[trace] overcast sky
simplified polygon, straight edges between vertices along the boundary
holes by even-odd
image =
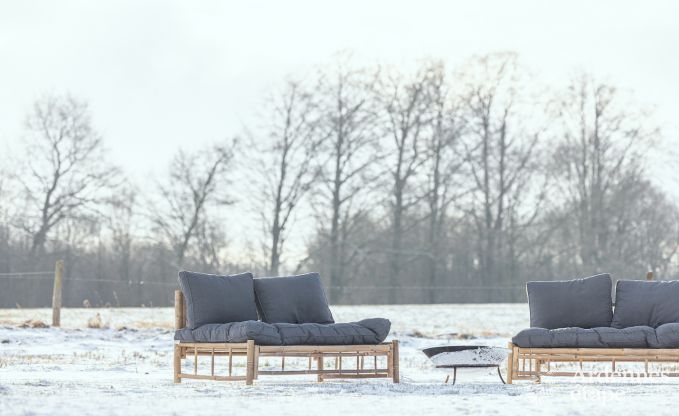
[[[164,167],[179,145],[188,148],[238,134],[256,111],[267,91],[287,75],[308,72],[340,50],[353,50],[358,60],[408,66],[423,58],[441,58],[456,64],[474,54],[513,50],[548,83],[560,84],[578,67],[633,90],[640,101],[657,107],[657,117],[668,133],[677,133],[677,103],[679,96],[679,2],[565,1],[346,1],[58,1],[46,1],[0,1],[0,140],[13,147],[22,132],[23,119],[32,102],[42,94],[69,92],[90,102],[96,128],[103,133],[113,158],[137,178]]]

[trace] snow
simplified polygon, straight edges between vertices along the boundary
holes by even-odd
[[[447,371],[435,368],[420,349],[450,344],[505,346],[512,334],[527,325],[528,313],[526,305],[439,305],[343,306],[332,308],[337,321],[347,321],[376,316],[389,317],[393,323],[392,337],[400,339],[402,383],[394,385],[386,380],[332,381],[316,384],[314,376],[262,376],[252,388],[239,383],[187,380],[176,386],[172,381],[172,330],[173,312],[170,308],[103,309],[66,309],[62,311],[63,328],[21,328],[17,325],[31,318],[49,323],[50,311],[46,309],[18,310],[0,310],[0,415],[231,415],[303,415],[412,414],[533,415],[548,414],[567,415],[616,414],[676,414],[674,402],[679,395],[679,382],[669,378],[647,379],[595,379],[545,378],[542,384],[519,382],[513,385],[502,385],[494,368],[458,370],[457,385],[443,384]],[[86,329],[86,322],[99,312],[107,329]],[[206,371],[210,361],[206,359],[200,369]],[[279,362],[272,360],[263,364],[275,367]],[[185,371],[190,371],[191,363],[187,362]],[[286,368],[295,363],[286,361]]]

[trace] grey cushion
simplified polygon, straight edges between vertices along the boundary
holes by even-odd
[[[612,322],[612,327],[621,328],[642,325],[654,327],[669,323],[679,323],[679,281],[649,281],[619,280],[616,285],[616,305]]]
[[[249,340],[253,340],[259,345],[281,345],[282,343],[280,335],[278,331],[273,325],[264,323],[259,321],[250,320],[250,321],[226,323],[224,324],[207,324],[195,329],[185,328],[175,331],[175,339],[186,342],[218,342],[241,343]]]
[[[254,294],[253,277],[251,273],[246,273],[229,276],[214,275],[184,271],[179,271],[179,282],[186,301],[187,325],[191,330],[206,324],[236,322],[252,320],[257,320],[257,313]]]
[[[609,274],[602,274],[591,277],[566,281],[537,281],[527,283],[527,291],[529,303],[531,327],[551,329],[572,327],[589,328],[610,326],[612,317],[612,300],[611,296],[612,282]]]
[[[320,277],[316,272],[302,275],[285,277],[261,278],[255,279],[254,285],[258,312],[261,320],[268,323],[318,323],[323,324],[334,323],[322,285]]]
[[[656,334],[658,342],[659,348],[679,348],[679,323],[669,323],[660,326],[655,329]]]
[[[587,329],[579,328],[564,328],[558,329],[530,328],[522,331],[512,338],[513,343],[520,347],[527,348],[665,348],[658,340],[654,328],[642,326],[619,329],[608,327],[603,327]],[[667,336],[668,340],[676,340],[673,336]]]
[[[386,338],[389,332],[390,326],[390,321],[386,319],[374,318],[353,323],[319,324],[312,323],[300,324],[274,324],[280,333],[283,345],[353,345],[378,344]]]
[[[184,328],[175,332],[175,339],[187,342],[218,342],[241,343],[253,339],[257,345],[368,345],[379,344],[387,337],[390,327],[390,321],[382,318],[374,318],[352,323],[329,324],[325,325],[309,323],[305,324],[269,324],[258,321],[251,321],[221,324],[208,324],[195,329]]]

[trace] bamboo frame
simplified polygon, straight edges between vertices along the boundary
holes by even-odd
[[[175,383],[180,383],[184,379],[192,379],[230,381],[245,381],[245,385],[251,385],[261,375],[316,375],[318,383],[328,379],[338,379],[391,378],[394,383],[400,383],[399,366],[399,348],[397,340],[375,345],[314,345],[274,346],[256,345],[254,341],[249,340],[245,343],[209,343],[175,342],[174,349],[173,378]],[[178,289],[175,293],[175,328],[180,329],[186,326],[186,317],[183,294]],[[259,364],[262,357],[281,357],[281,370],[259,370]],[[295,369],[285,369],[285,358],[308,358],[308,365],[305,370]],[[215,357],[228,357],[228,375],[216,375]],[[210,375],[198,374],[198,358],[210,356]],[[234,375],[234,358],[245,358],[245,375]],[[182,373],[182,362],[190,358],[193,362],[193,373]],[[342,359],[356,358],[356,368],[342,368]],[[334,369],[325,369],[325,358],[335,358]],[[365,365],[365,357],[374,357],[373,364],[369,369]],[[385,357],[386,368],[379,368],[378,357]],[[311,363],[315,360],[316,364],[314,369]]]
[[[510,352],[508,356],[507,383],[512,384],[514,380],[529,380],[540,383],[543,377],[548,376],[571,377],[581,376],[586,377],[627,377],[631,378],[666,377],[679,377],[679,349],[647,349],[625,348],[523,348],[509,342]],[[644,372],[619,372],[617,363],[644,363]],[[594,370],[585,370],[582,363],[611,363],[610,371]],[[578,371],[560,371],[551,368],[554,363],[562,364],[567,363],[578,365]],[[649,371],[649,365],[660,365],[659,371]],[[668,363],[674,367],[669,370],[661,366]]]

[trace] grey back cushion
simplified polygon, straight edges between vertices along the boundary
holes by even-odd
[[[296,324],[309,323],[329,324],[334,322],[318,273],[310,273],[302,275],[283,277],[259,278],[254,280],[257,308],[260,318],[266,323],[292,323]]]
[[[187,323],[187,328],[194,329],[206,324],[236,322],[252,320],[257,320],[257,312],[254,293],[253,278],[252,274],[248,273],[226,276],[198,273],[187,271],[179,271],[179,282],[186,301]]]
[[[616,283],[616,304],[612,324],[616,328],[623,328],[642,325],[656,328],[661,325],[669,323],[679,323],[679,281],[649,281],[621,280]]]
[[[527,291],[529,303],[531,327],[551,329],[574,327],[584,328],[605,327],[610,326],[612,318],[612,282],[609,274],[602,274],[586,278],[564,281],[539,281],[527,283]]]

